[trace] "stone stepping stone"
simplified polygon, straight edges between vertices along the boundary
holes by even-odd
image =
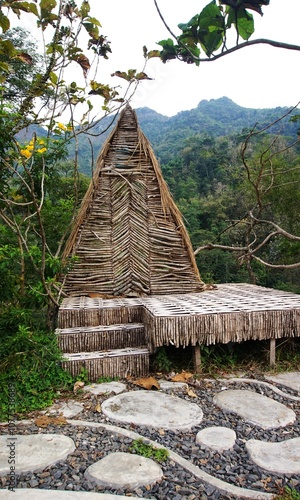
[[[31,489],[23,488],[19,488],[12,491],[0,489],[0,500],[5,500],[9,499],[14,500],[41,500],[41,498],[44,500],[111,500],[124,498],[128,499],[128,496],[101,493],[76,491],[54,490],[39,489],[37,488]],[[136,499],[140,497],[131,496],[130,499]]]
[[[83,390],[86,391],[90,392],[96,395],[104,394],[108,394],[112,393],[119,394],[127,390],[127,388],[125,384],[119,382],[111,382],[96,384],[92,384],[84,387]]]
[[[71,418],[77,415],[81,412],[83,411],[84,407],[83,403],[78,402],[74,401],[68,401],[68,402],[61,404],[56,404],[52,406],[46,411],[41,413],[45,414],[56,415],[62,414],[65,418]]]
[[[236,440],[236,434],[233,430],[226,427],[218,426],[214,426],[203,429],[197,433],[196,438],[196,443],[198,444],[220,452],[231,449],[234,445]]]
[[[268,471],[283,474],[300,474],[300,437],[298,437],[276,443],[272,442],[268,442],[251,439],[246,443],[246,448],[252,461],[260,467]]]
[[[300,392],[300,372],[289,372],[285,373],[277,374],[275,375],[265,376],[266,379],[282,385],[292,389],[296,391]]]
[[[203,418],[203,413],[201,409],[197,404],[189,402],[178,397],[169,395],[164,393],[141,390],[129,392],[115,396],[106,400],[102,405],[102,412],[110,419],[114,421],[128,423],[155,428],[182,430],[188,430],[193,426],[199,424]]]
[[[134,489],[141,486],[151,485],[161,480],[163,476],[163,472],[159,465],[151,459],[141,456],[133,454],[121,452],[116,452],[108,455],[99,461],[91,465],[85,472],[85,476],[88,481],[92,481],[96,484],[117,489],[122,488],[127,488]]]
[[[189,385],[184,382],[175,382],[163,380],[159,380],[160,389],[164,391],[165,389],[166,391],[169,390],[178,391],[187,390]]]
[[[284,405],[270,398],[252,391],[244,390],[224,390],[216,395],[214,398],[214,403],[223,409],[234,413],[240,416],[247,422],[265,429],[269,429],[287,426],[295,421],[296,417],[295,412]]]
[[[0,436],[0,476],[7,475],[10,471],[10,465],[8,462],[9,458],[15,458],[15,473],[28,472],[36,472],[41,471],[48,466],[56,463],[61,460],[63,460],[71,453],[75,450],[75,445],[72,439],[64,435],[48,434],[35,434],[31,435],[4,435]]]

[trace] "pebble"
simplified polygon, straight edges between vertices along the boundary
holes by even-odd
[[[278,483],[283,488],[288,487],[300,490],[300,475],[289,476],[267,473],[250,461],[244,444],[250,439],[257,439],[272,442],[281,441],[289,438],[300,437],[300,403],[283,398],[270,389],[263,387],[263,393],[294,410],[298,418],[292,425],[274,430],[265,430],[253,426],[232,413],[222,411],[213,404],[213,397],[220,391],[223,384],[218,381],[210,381],[209,385],[204,381],[200,381],[198,387],[193,387],[193,391],[197,394],[204,414],[202,422],[187,432],[170,431],[165,428],[163,433],[158,429],[150,429],[146,427],[128,424],[118,424],[118,426],[134,431],[173,450],[213,476],[240,487],[265,491],[278,494]],[[34,423],[27,426],[18,428],[18,432],[26,434],[51,433],[61,433],[72,438],[77,445],[76,450],[63,461],[59,462],[40,473],[23,473],[16,477],[18,486],[45,489],[59,489],[73,491],[88,491],[131,496],[133,494],[142,498],[180,500],[236,500],[236,497],[223,493],[209,485],[202,483],[194,476],[172,461],[168,460],[160,465],[163,471],[163,481],[152,486],[141,487],[134,492],[124,489],[114,490],[95,485],[85,479],[84,472],[93,463],[112,452],[128,452],[132,443],[131,439],[94,427],[56,426],[52,424],[46,428],[38,428]],[[196,435],[202,429],[217,425],[226,426],[236,432],[237,439],[233,448],[220,453],[210,449],[201,449],[196,444]],[[107,419],[103,414],[86,409],[80,416],[81,420],[107,423]],[[238,383],[230,384],[230,388],[246,389],[261,393],[262,388],[254,384]],[[186,392],[176,391],[176,397],[187,398]],[[8,478],[0,478],[0,487],[5,487]],[[108,398],[107,394],[98,399],[100,404]],[[6,427],[0,427],[0,433],[6,434]],[[282,391],[287,392],[283,386]],[[194,402],[194,398],[189,401]]]

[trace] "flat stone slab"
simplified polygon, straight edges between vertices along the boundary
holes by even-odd
[[[92,384],[84,387],[83,390],[86,391],[90,392],[96,395],[103,394],[108,394],[112,393],[119,394],[127,390],[127,389],[126,385],[120,382],[116,382],[112,381],[112,382],[103,383],[99,384]]]
[[[71,453],[75,450],[75,445],[72,439],[64,435],[48,434],[34,434],[32,435],[4,435],[0,436],[0,476],[7,475],[10,471],[10,467],[9,460],[15,467],[15,473],[28,472],[36,472],[41,471],[46,467],[66,458]],[[15,460],[15,464],[10,460]]]
[[[241,417],[247,422],[265,429],[269,429],[287,426],[295,421],[296,417],[295,412],[284,405],[270,398],[252,391],[244,390],[224,390],[216,395],[214,398],[214,403],[223,409],[239,415]]]
[[[50,407],[46,412],[41,412],[44,414],[57,415],[61,414],[66,418],[71,418],[78,415],[79,413],[83,411],[84,407],[83,403],[71,400],[67,402],[62,404],[56,404]]]
[[[116,452],[108,455],[99,461],[91,465],[85,472],[85,476],[88,481],[92,481],[98,485],[101,485],[118,489],[119,488],[127,488],[134,489],[140,486],[151,485],[161,480],[163,476],[163,471],[157,463],[150,459],[145,457],[133,454],[121,452]]]
[[[251,439],[246,443],[246,448],[252,461],[260,467],[268,471],[283,474],[300,474],[300,437],[297,437],[276,443],[272,442],[268,442]]]
[[[110,500],[124,498],[129,498],[121,495],[106,494],[90,492],[64,491],[66,490],[56,490],[36,489],[18,488],[13,491],[0,489],[0,500],[5,500],[9,499],[16,500],[41,500],[41,498],[44,500]],[[130,499],[136,499],[140,497],[131,496]]]
[[[285,386],[294,390],[300,392],[300,372],[285,372],[287,373],[283,373],[270,376],[265,376],[266,379]]]
[[[197,433],[196,438],[196,443],[203,446],[216,450],[220,452],[222,451],[231,449],[234,445],[236,440],[236,434],[233,430],[226,427],[218,426],[214,426],[203,429]]]
[[[184,382],[175,382],[163,380],[159,380],[160,389],[163,390],[171,390],[176,391],[187,390],[189,385]]]
[[[199,424],[203,418],[203,413],[201,409],[197,404],[186,401],[178,397],[169,395],[164,393],[141,390],[129,392],[115,396],[106,400],[102,405],[102,412],[109,418],[114,421],[129,423],[144,426],[158,428],[178,430],[188,430],[193,426]]]

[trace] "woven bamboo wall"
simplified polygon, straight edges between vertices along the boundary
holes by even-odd
[[[89,380],[95,381],[102,377],[116,377],[125,378],[129,375],[133,375],[137,373],[141,376],[147,376],[149,373],[149,358],[148,353],[142,352],[138,355],[112,356],[108,355],[100,359],[84,359],[80,360],[80,356],[78,356],[78,360],[66,361],[62,361],[62,368],[68,370],[71,374],[74,377],[78,376],[83,368],[89,372]]]
[[[64,255],[65,259],[75,254],[77,259],[65,278],[64,291],[71,296],[87,295],[95,293],[119,296],[141,296],[157,294],[187,293],[201,291],[204,285],[198,271],[190,241],[181,216],[170,194],[162,175],[158,162],[148,141],[139,128],[135,112],[128,105],[123,111],[115,129],[105,144],[99,157],[93,179],[85,197],[72,233],[66,247]]]

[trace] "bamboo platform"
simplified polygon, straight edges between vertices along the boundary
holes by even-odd
[[[84,297],[72,297],[64,299],[59,312],[59,327],[57,331],[64,352],[75,353],[90,345],[90,350],[96,350],[102,346],[114,347],[114,335],[118,342],[115,347],[122,348],[136,345],[143,349],[144,363],[141,371],[143,375],[147,369],[146,349],[151,353],[155,352],[156,348],[165,345],[173,345],[177,347],[196,346],[199,356],[199,346],[219,343],[238,342],[249,340],[270,340],[270,364],[275,364],[275,343],[278,338],[300,337],[300,295],[248,284],[220,284],[217,289],[207,290],[200,293],[152,296],[136,298],[123,298],[107,299]],[[112,357],[107,362],[109,373],[113,372]],[[96,338],[101,332],[106,335],[106,341],[101,341]],[[91,369],[93,356],[89,355],[89,368]],[[78,356],[69,354],[67,357],[79,360]],[[137,366],[135,362],[134,366],[127,368],[131,373]],[[82,360],[88,357],[82,352]],[[124,332],[123,338],[118,332]],[[82,340],[78,339],[82,331]],[[128,344],[130,337],[132,341]]]

